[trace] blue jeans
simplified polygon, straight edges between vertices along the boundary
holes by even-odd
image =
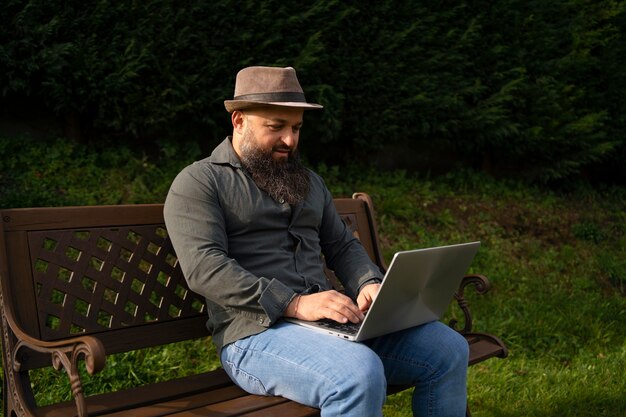
[[[357,417],[382,416],[382,408],[385,401],[387,385],[415,385],[412,402],[413,416],[439,416],[460,417],[465,415],[466,403],[466,382],[468,358],[468,346],[464,338],[444,324],[434,322],[360,343],[346,341],[334,336],[326,335],[286,322],[280,322],[264,332],[243,339],[225,346],[220,354],[223,367],[237,385],[250,393],[285,397],[306,405],[321,408],[321,416],[353,416]]]

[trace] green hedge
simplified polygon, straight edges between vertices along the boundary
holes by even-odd
[[[459,162],[491,172],[545,181],[586,174],[626,180],[622,161],[626,153],[626,45],[626,2],[577,0],[533,1],[325,1],[305,2],[290,0],[197,2],[165,0],[85,1],[7,0],[0,10],[0,100],[6,119],[34,108],[63,119],[68,135],[91,141],[104,137],[146,146],[156,139],[196,142],[219,139],[228,133],[229,121],[221,102],[232,95],[235,71],[250,64],[289,65],[296,67],[310,99],[325,104],[326,111],[309,116],[303,145],[314,160],[335,163],[349,159],[377,162],[386,157],[399,161],[397,150],[427,169],[439,161],[450,167]]]

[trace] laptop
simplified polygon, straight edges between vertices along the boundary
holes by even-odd
[[[342,324],[332,320],[310,321],[288,318],[286,320],[322,333],[333,335],[351,341],[361,341],[380,336],[440,319],[447,309],[463,277],[479,248],[481,242],[471,242],[460,244],[396,252],[384,277],[378,294],[362,322],[356,324],[352,323]]]

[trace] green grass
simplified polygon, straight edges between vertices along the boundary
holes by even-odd
[[[387,195],[397,196],[393,216],[379,211],[381,234],[388,254],[397,249],[477,239],[484,244],[471,270],[488,275],[494,289],[479,301],[471,300],[477,330],[491,332],[502,337],[510,348],[510,356],[505,360],[494,359],[470,368],[468,382],[470,403],[474,416],[626,416],[626,331],[623,324],[626,319],[626,205],[625,190],[616,188],[599,191],[582,188],[566,193],[558,193],[516,184],[510,184],[471,174],[464,177],[457,176],[430,181],[418,180],[413,187],[390,188],[371,186],[370,191],[377,201]],[[385,413],[389,416],[409,416],[409,394],[403,392],[390,400]],[[407,188],[418,191],[405,194]]]
[[[476,330],[500,335],[511,350],[506,360],[494,359],[470,368],[468,382],[470,403],[474,417],[501,416],[626,416],[626,210],[626,188],[571,186],[566,190],[555,191],[466,172],[435,178],[416,177],[402,172],[384,174],[348,168],[340,169],[321,166],[319,170],[336,196],[349,195],[356,190],[369,192],[374,199],[381,241],[387,258],[396,250],[479,239],[484,243],[470,270],[488,276],[494,288],[485,296],[469,295]],[[99,392],[211,369],[218,366],[212,346],[207,339],[137,352],[115,355],[108,359],[107,367],[98,377],[86,378],[86,393]],[[66,377],[50,371],[37,371],[32,374],[38,401],[46,403],[69,397],[69,386],[54,383]],[[388,417],[411,416],[409,391],[390,397],[384,413]],[[173,168],[169,167],[160,181],[159,194],[150,195],[146,190],[132,202],[159,202]],[[155,173],[151,170],[150,183],[159,183]],[[117,178],[109,178],[106,183],[116,183]],[[459,314],[451,309],[448,317]],[[124,178],[132,185],[135,178]],[[80,201],[80,194],[71,198]]]

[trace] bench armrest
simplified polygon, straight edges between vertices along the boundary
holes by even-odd
[[[43,341],[30,336],[22,330],[13,318],[11,308],[7,308],[2,299],[2,295],[0,291],[0,305],[4,306],[2,313],[3,327],[11,332],[17,341],[11,346],[8,333],[4,334],[4,345],[8,352],[3,352],[12,364],[13,377],[20,373],[22,365],[21,351],[25,348],[38,352],[51,355],[52,366],[57,370],[64,369],[69,378],[74,399],[76,403],[78,417],[87,416],[87,410],[78,368],[80,358],[84,359],[87,372],[92,375],[99,372],[104,368],[106,357],[104,346],[97,338],[90,336],[81,336],[60,341]]]
[[[458,290],[457,291],[454,296],[464,315],[464,326],[461,330],[457,328],[458,320],[454,319],[449,322],[449,326],[463,334],[472,332],[472,315],[469,307],[469,303],[465,298],[465,289],[469,284],[473,285],[475,290],[478,294],[483,295],[488,292],[491,287],[489,280],[484,275],[472,274],[464,276]]]

